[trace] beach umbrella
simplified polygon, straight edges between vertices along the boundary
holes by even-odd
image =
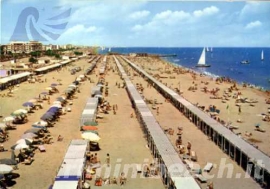
[[[17,150],[29,148],[29,146],[23,143],[18,143],[20,144],[16,144],[11,147],[12,150]]]
[[[48,126],[48,123],[45,121],[41,121],[43,120],[36,122],[32,125],[32,127],[37,128],[39,128],[43,129],[43,128]]]
[[[73,84],[72,84],[67,87],[72,87],[76,88],[77,86]]]
[[[32,99],[28,100],[28,102],[36,103],[37,101],[37,99]]]
[[[21,109],[19,109],[10,114],[13,116],[19,116],[25,114],[27,114],[27,110]]]
[[[51,91],[49,90],[52,90],[52,87],[48,87],[44,89]]]
[[[81,136],[82,138],[93,142],[97,142],[101,139],[100,138],[97,134],[90,132],[83,132]]]
[[[93,97],[98,98],[103,98],[103,96],[101,95],[96,95]]]
[[[3,164],[0,164],[0,174],[7,174],[12,172],[13,170],[13,168],[11,166]]]
[[[28,145],[32,144],[33,140],[31,139],[27,139],[29,138],[25,139],[20,139],[15,143],[18,144],[24,144]]]
[[[47,113],[51,113],[55,114],[60,110],[56,107],[54,107],[50,108],[47,112]]]
[[[97,123],[93,121],[86,121],[85,123],[84,121],[84,126],[98,126],[98,123]]]
[[[61,102],[59,101],[54,101],[53,104],[57,104],[61,105]]]
[[[50,120],[54,118],[54,115],[51,114],[51,112],[48,112],[44,114],[40,119],[44,121]]]
[[[37,128],[31,128],[33,129],[29,129],[24,132],[24,134],[31,133],[37,134],[41,129]]]
[[[25,133],[27,134],[23,134],[21,137],[21,139],[31,139],[35,137],[37,137],[37,135],[33,133]]]
[[[98,128],[94,126],[83,126],[82,129],[83,130],[85,131],[90,130],[98,130]]]
[[[15,118],[11,116],[7,116],[9,117],[5,117],[3,120],[3,122],[10,122],[14,120]]]
[[[79,77],[84,78],[86,76],[84,75],[79,75]]]
[[[77,78],[76,81],[80,82],[82,80],[79,78]]]
[[[88,130],[83,132],[90,132],[95,134],[99,136],[99,135],[98,131],[94,130]]]
[[[53,107],[61,108],[63,107],[59,104],[55,104],[50,107]]]
[[[103,87],[104,85],[100,83],[96,85],[99,87]]]
[[[26,102],[22,104],[24,105],[22,106],[27,107],[33,107],[35,105],[31,102]]]
[[[54,87],[58,85],[57,83],[53,83],[52,82],[51,87]]]
[[[6,124],[2,123],[0,123],[0,129],[2,129],[2,130],[6,128]]]

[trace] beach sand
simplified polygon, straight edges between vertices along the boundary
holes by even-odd
[[[130,166],[129,172],[125,170],[128,177],[127,188],[164,188],[161,179],[149,178],[148,179],[142,178],[138,175],[134,176],[136,178],[131,178],[132,169],[134,163],[142,164],[146,160],[152,161],[152,157],[150,151],[146,147],[146,143],[137,120],[128,118],[132,108],[125,89],[119,89],[115,85],[115,81],[120,82],[120,78],[117,74],[110,71],[106,78],[109,83],[110,91],[109,96],[105,98],[112,104],[118,104],[118,110],[116,116],[111,112],[104,115],[104,119],[99,120],[99,132],[102,139],[100,142],[101,151],[97,152],[101,163],[105,163],[106,154],[109,153],[111,157],[111,167],[114,168],[116,164],[121,166],[118,173],[120,174],[125,165]],[[90,77],[94,82],[85,81],[80,86],[80,92],[75,95],[79,98],[73,100],[72,111],[60,117],[60,121],[56,122],[55,126],[49,129],[53,138],[53,144],[45,144],[46,152],[42,153],[37,150],[34,157],[35,161],[30,165],[19,164],[19,170],[14,171],[14,173],[19,173],[20,177],[16,179],[16,184],[11,187],[17,189],[25,188],[30,189],[43,188],[47,188],[52,184],[60,166],[68,146],[71,140],[81,138],[81,133],[79,127],[80,117],[90,93],[91,89],[98,81],[95,72],[98,73],[98,67]],[[14,92],[14,97],[1,97],[1,114],[5,117],[17,109],[22,108],[22,104],[32,98],[36,97],[48,87],[52,83],[56,83],[57,79],[62,79],[62,85],[56,87],[61,93],[50,95],[51,103],[58,97],[77,76],[83,73],[83,70],[90,66],[86,58],[73,63],[73,66],[81,66],[82,71],[71,76],[67,68],[63,68],[60,72],[54,71],[44,75],[42,79],[46,78],[48,82],[44,83],[29,84],[28,82],[21,83],[19,87],[15,87]],[[16,130],[9,131],[9,140],[4,143],[5,148],[8,149],[18,140],[25,130],[31,128],[31,124],[37,121],[50,108],[46,100],[43,108],[28,116],[29,121],[26,124],[18,125]],[[10,150],[7,152],[1,152],[1,158],[10,158]],[[63,141],[57,143],[57,137],[60,133],[64,137]],[[119,185],[110,185],[109,188],[119,188]],[[116,168],[111,171],[113,177]],[[7,89],[0,93],[7,93]],[[92,180],[92,188],[96,188],[95,187]]]
[[[226,122],[231,122],[231,125],[239,128],[234,130],[235,133],[241,133],[241,137],[242,137],[249,142],[257,146],[262,151],[268,155],[270,155],[270,150],[269,146],[270,142],[270,122],[263,121],[261,116],[262,112],[266,115],[270,104],[266,104],[265,99],[269,98],[266,93],[252,88],[246,88],[240,85],[237,85],[238,91],[234,90],[232,93],[228,93],[232,97],[228,97],[223,103],[221,99],[210,99],[214,96],[210,92],[204,93],[202,88],[206,87],[210,90],[218,88],[221,89],[217,92],[217,96],[222,97],[227,89],[234,84],[228,83],[217,84],[211,77],[197,75],[195,81],[193,78],[191,73],[178,74],[173,72],[174,65],[166,63],[166,62],[160,59],[148,58],[137,58],[136,62],[143,66],[147,72],[154,75],[157,74],[167,78],[160,78],[161,81],[169,87],[173,89],[177,88],[181,90],[182,96],[192,103],[201,106],[205,106],[206,110],[210,105],[215,105],[220,111],[218,117]],[[241,92],[241,98],[245,98],[257,100],[257,103],[236,103],[236,99],[233,98],[233,94],[239,92]],[[265,130],[266,132],[255,131],[255,124],[259,124],[261,129]],[[172,72],[169,74],[164,72],[165,65],[170,65],[167,70]],[[196,85],[197,90],[187,90],[191,87]],[[246,136],[244,132],[252,133],[251,137]],[[235,105],[237,104],[241,105],[241,112],[239,115],[239,107]],[[239,118],[243,123],[236,122]],[[170,77],[174,77],[176,79],[170,79]]]
[[[202,169],[208,161],[215,165],[209,174],[214,176],[214,178],[209,178],[208,182],[212,181],[215,188],[229,189],[238,188],[261,188],[252,178],[245,178],[245,171],[240,167],[206,136],[198,129],[170,103],[166,102],[163,96],[158,93],[153,87],[149,88],[146,81],[139,76],[134,76],[132,80],[133,84],[140,83],[144,87],[143,96],[147,99],[152,100],[156,99],[159,104],[155,106],[159,108],[159,112],[157,115],[157,109],[153,109],[153,105],[149,104],[149,108],[160,124],[163,129],[167,129],[172,128],[174,131],[174,135],[167,135],[176,149],[175,142],[177,138],[176,132],[178,127],[183,127],[183,133],[182,137],[183,145],[187,146],[188,141],[192,143],[192,148],[196,153],[198,157],[197,163],[198,163]],[[222,111],[227,108],[216,103],[217,100],[212,100],[206,95],[200,91],[187,93],[185,89],[192,83],[192,78],[187,75],[181,75],[181,83],[183,82],[183,86],[181,85],[181,91],[184,91],[184,97],[193,100],[192,102],[203,102],[202,104],[207,106],[207,102],[214,104]],[[139,65],[144,65],[146,69],[151,67],[151,69],[157,67],[158,63],[163,64],[161,61],[150,59],[152,58],[134,58],[130,60]],[[229,164],[233,170],[231,176],[227,176],[228,170],[227,168],[223,173],[222,165]],[[167,84],[172,84],[177,88],[178,79],[166,79]],[[124,61],[121,61],[128,69],[132,76],[135,73]],[[172,76],[172,74],[161,74],[164,76]],[[206,188],[206,184],[201,184],[202,188]],[[209,78],[202,78],[206,80],[209,81]],[[155,62],[156,63],[151,65],[151,62]],[[210,86],[214,87],[213,82]],[[196,93],[200,93],[196,97]],[[241,119],[245,120],[242,116]],[[204,98],[208,98],[205,101]],[[157,72],[153,72],[156,73],[161,73]],[[206,177],[205,173],[203,173]]]

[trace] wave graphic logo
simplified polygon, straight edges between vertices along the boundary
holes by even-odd
[[[10,41],[28,41],[33,40],[38,41],[42,41],[57,40],[61,35],[64,31],[68,23],[68,21],[67,21],[71,14],[71,7],[67,10],[62,11],[61,13],[56,15],[49,18],[45,18],[42,22],[44,23],[39,22],[40,15],[38,9],[34,7],[28,7],[24,9],[23,9],[20,14],[17,21],[16,26],[12,35],[10,39]]]

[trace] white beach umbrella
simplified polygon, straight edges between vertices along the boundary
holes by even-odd
[[[56,105],[61,105],[61,102],[59,101],[54,101],[53,104]]]
[[[9,122],[14,120],[15,118],[11,116],[7,116],[9,117],[5,117],[3,120],[3,122]]]
[[[26,139],[20,139],[15,143],[18,144],[23,144],[28,145],[32,143],[33,141],[33,140],[28,138]]]
[[[13,168],[11,166],[3,164],[0,164],[0,174],[7,174],[12,172],[13,170]]]
[[[6,128],[6,124],[4,123],[0,123],[0,129],[5,129]]]
[[[63,107],[59,104],[55,104],[50,107],[56,107],[61,108]]]
[[[15,144],[15,145],[11,147],[11,149],[16,150],[24,149],[29,148],[29,146],[23,143],[17,143],[19,144]]]
[[[83,139],[89,140],[93,142],[97,142],[101,139],[97,134],[90,132],[83,132],[81,136]]]

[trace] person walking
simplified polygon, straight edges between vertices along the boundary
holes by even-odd
[[[109,168],[110,164],[110,157],[109,153],[107,153],[106,162],[106,163]]]

